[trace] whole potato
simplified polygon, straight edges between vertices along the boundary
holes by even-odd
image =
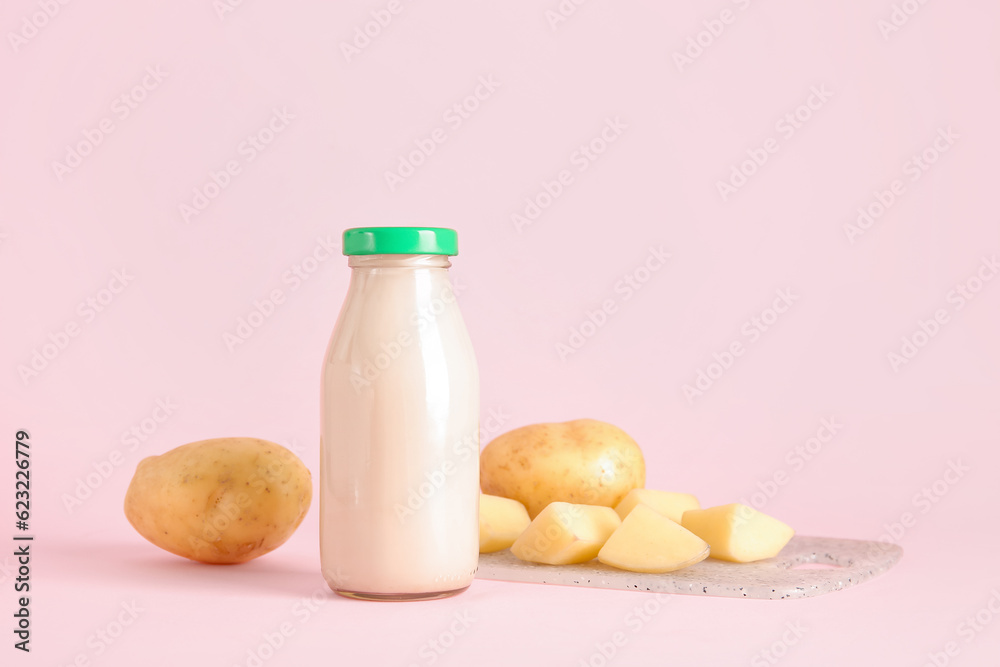
[[[125,514],[132,526],[150,542],[174,554],[205,563],[242,563],[264,554],[283,544],[301,523],[311,503],[312,485],[310,472],[296,455],[276,443],[253,438],[234,437],[204,440],[180,446],[162,455],[145,458],[139,464],[125,496]]]
[[[525,505],[532,520],[552,501],[615,507],[633,488],[643,488],[645,481],[645,466],[642,452],[634,440],[615,425],[591,419],[579,419],[562,423],[544,423],[525,426],[500,435],[488,444],[481,453],[481,483],[483,493],[515,499]]]

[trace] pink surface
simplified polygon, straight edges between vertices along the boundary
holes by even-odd
[[[0,61],[0,276],[3,305],[0,431],[8,444],[0,488],[6,519],[0,537],[13,544],[13,434],[26,428],[32,435],[32,653],[12,649],[13,556],[0,557],[3,664],[200,665],[504,665],[508,664],[993,665],[1000,648],[997,506],[1000,281],[992,279],[1000,242],[996,203],[1000,8],[993,1],[809,3],[787,0],[716,2],[267,2],[133,3],[6,0],[0,12],[5,44]],[[614,422],[635,437],[647,454],[649,486],[696,493],[706,505],[745,499],[807,534],[898,541],[906,554],[891,573],[857,589],[799,602],[753,602],[481,582],[457,599],[402,606],[328,598],[318,567],[318,507],[285,547],[244,567],[211,568],[185,562],[143,542],[122,517],[122,498],[137,461],[191,440],[247,434],[287,443],[317,472],[319,365],[350,275],[335,246],[345,226],[409,223],[454,226],[462,244],[453,272],[481,366],[483,411],[503,411],[509,426],[587,416]],[[244,342],[226,338],[276,289],[279,303]],[[108,473],[77,507],[65,502],[96,468]],[[374,19],[387,23],[356,52],[344,48]],[[131,623],[109,644],[97,637],[119,618]]]

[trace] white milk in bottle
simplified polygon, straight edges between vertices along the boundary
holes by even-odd
[[[321,401],[321,557],[323,574],[333,591],[348,597],[381,600],[429,599],[455,594],[470,586],[478,564],[479,436],[479,384],[475,355],[449,279],[450,256],[457,254],[457,232],[442,228],[386,227],[346,229],[342,247],[352,269],[350,286],[327,350],[322,376]]]

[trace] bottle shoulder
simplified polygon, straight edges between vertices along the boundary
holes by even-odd
[[[346,297],[327,348],[326,363],[352,368],[389,357],[405,356],[407,364],[415,367],[421,364],[465,365],[478,377],[478,369],[470,337],[453,288],[449,281],[430,281],[422,286],[409,281],[396,281],[395,284],[353,286]]]

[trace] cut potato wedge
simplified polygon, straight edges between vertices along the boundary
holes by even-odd
[[[491,495],[481,494],[479,509],[479,527],[480,553],[489,553],[509,548],[531,523],[526,509],[523,504],[515,500]]]
[[[598,561],[620,569],[645,573],[663,573],[678,570],[702,561],[709,556],[709,544],[680,525],[646,505],[640,504],[633,509],[607,541],[598,554]]]
[[[615,511],[611,507],[554,502],[545,507],[511,546],[511,552],[518,558],[525,561],[553,565],[582,563],[593,559],[614,531],[622,524]]]
[[[620,518],[624,521],[628,514],[640,503],[648,506],[676,523],[680,523],[684,512],[693,509],[699,509],[700,505],[696,497],[690,494],[662,491],[650,489],[632,489],[615,508]]]
[[[734,562],[745,563],[775,557],[794,535],[794,531],[791,527],[776,519],[745,505],[734,503],[725,505],[685,512],[682,519],[683,526],[709,543],[712,558]]]

